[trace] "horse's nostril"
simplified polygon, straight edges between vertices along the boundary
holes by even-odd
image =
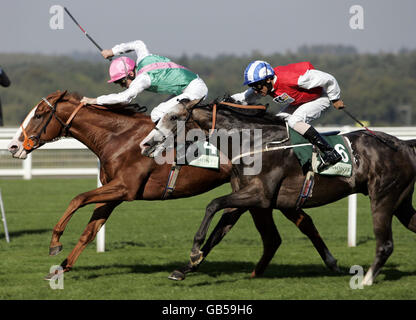
[[[143,146],[146,147],[152,147],[155,143],[154,139],[152,138],[148,140],[143,143]]]
[[[17,152],[18,148],[19,148],[18,145],[10,145],[12,146],[8,146],[10,147],[8,148],[10,152],[14,153]]]

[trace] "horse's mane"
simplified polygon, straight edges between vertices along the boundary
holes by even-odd
[[[260,110],[242,109],[222,104],[219,102],[217,105],[217,113],[225,116],[230,117],[240,122],[258,125],[262,125],[284,127],[286,126],[284,119],[275,115],[268,111]],[[212,104],[194,106],[195,109],[204,109],[211,112],[214,103],[210,103]]]
[[[95,105],[89,105],[86,107],[99,111],[108,112],[129,116],[134,116],[138,114],[142,114],[146,111],[145,108],[147,107],[140,107],[139,105],[135,104],[130,104],[126,106],[126,105],[115,104],[108,107],[109,108],[103,108],[101,105],[100,108],[96,107],[93,106]],[[63,100],[71,101],[75,104],[79,104],[83,96],[76,92],[71,92],[73,93],[68,93],[64,96]],[[143,108],[145,109],[140,109]]]
[[[76,92],[72,92],[72,93],[67,92],[64,97],[65,100],[74,100],[79,103],[82,98],[82,96]]]

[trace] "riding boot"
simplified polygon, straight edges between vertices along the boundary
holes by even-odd
[[[331,146],[329,144],[312,126],[304,133],[303,137],[307,139],[310,142],[317,147],[322,154],[321,159],[322,161],[318,167],[318,171],[321,171],[334,164],[338,162],[342,159],[341,155]]]

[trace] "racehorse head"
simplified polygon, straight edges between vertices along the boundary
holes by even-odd
[[[56,115],[56,109],[59,102],[65,95],[67,91],[58,91],[51,94],[46,98],[43,98],[28,114],[8,146],[8,149],[14,158],[25,159],[30,152],[48,142],[52,141],[61,135],[64,124],[62,122]]]
[[[142,141],[140,145],[143,155],[150,157],[156,157],[162,153],[165,150],[174,146],[174,140],[178,132],[185,129],[184,126],[192,114],[192,108],[198,104],[202,100],[197,100],[181,99],[179,103],[171,108],[157,123],[155,127]]]

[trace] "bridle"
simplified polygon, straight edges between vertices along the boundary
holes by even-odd
[[[85,104],[81,103],[77,106],[70,116],[66,122],[64,122],[56,115],[56,111],[58,103],[60,99],[56,100],[53,106],[44,96],[42,99],[51,110],[51,112],[47,120],[40,131],[37,135],[33,135],[29,137],[28,136],[25,129],[24,130],[23,124],[20,126],[22,130],[24,136],[23,147],[26,151],[31,151],[40,147],[42,144],[47,142],[40,139],[41,133],[46,133],[46,129],[53,117],[58,121],[64,130],[64,137],[68,136],[72,121],[75,116],[78,112]]]

